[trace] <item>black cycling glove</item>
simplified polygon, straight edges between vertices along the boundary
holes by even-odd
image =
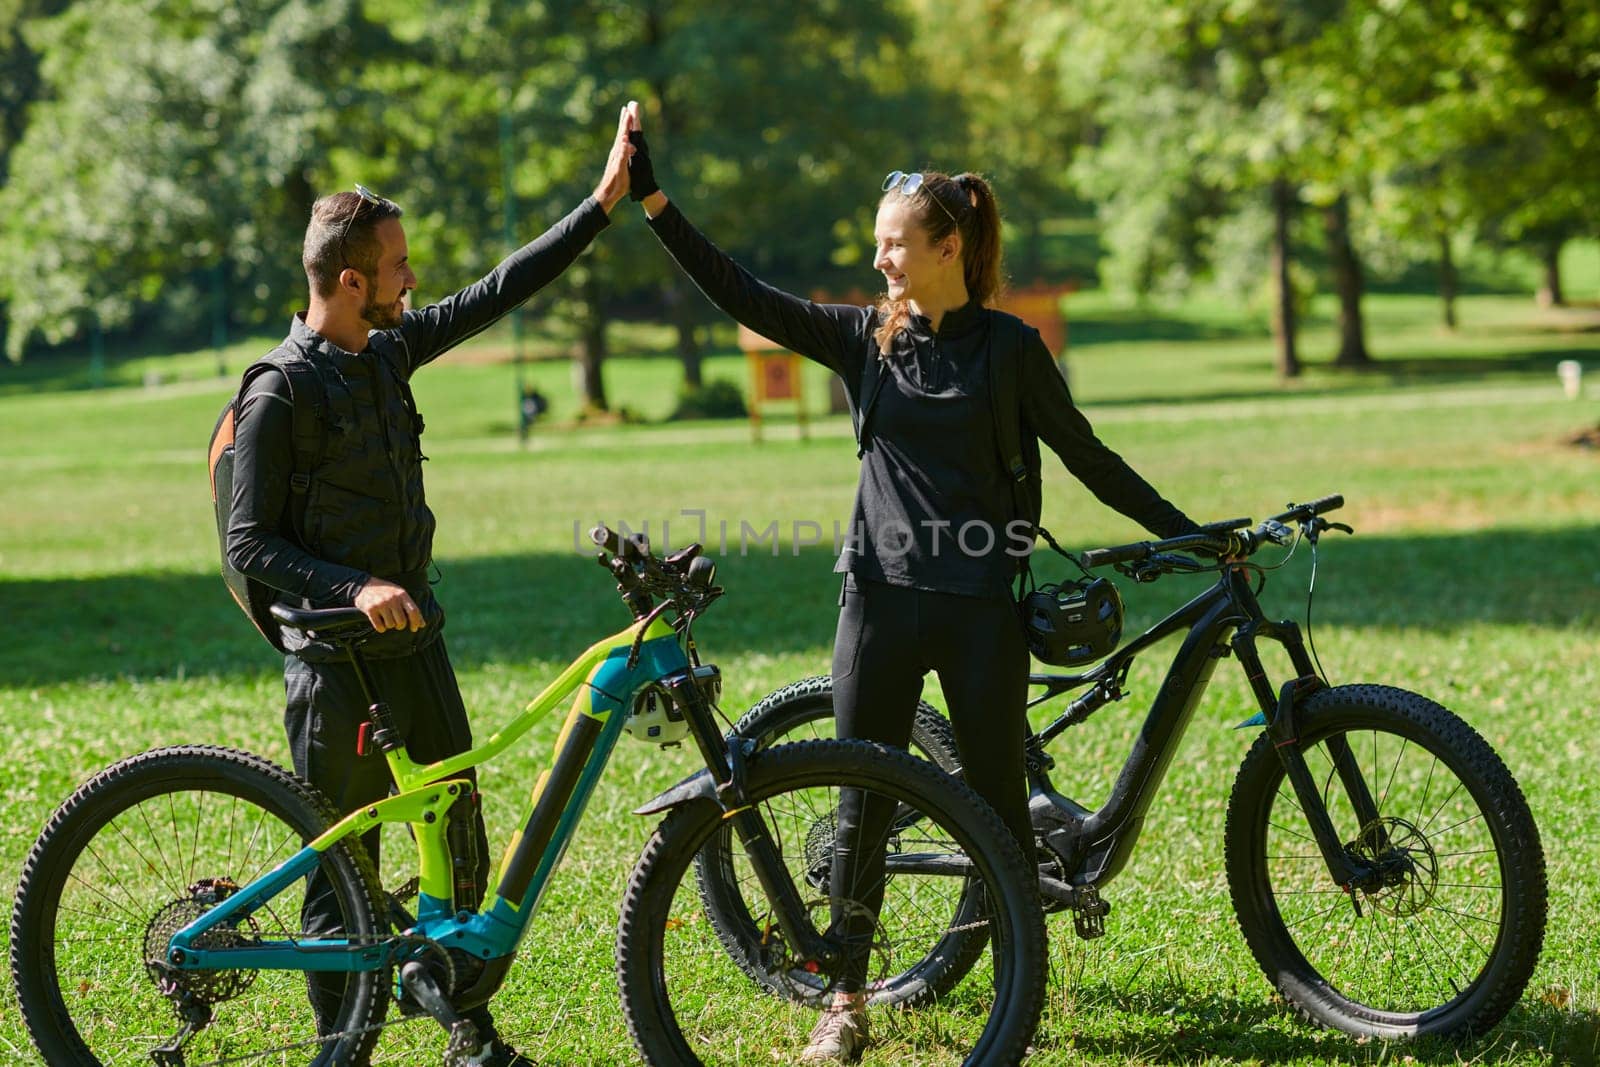
[[[630,185],[630,198],[635,201],[640,201],[659,190],[653,171],[644,134],[639,130],[628,131],[629,140],[636,150],[627,163]]]

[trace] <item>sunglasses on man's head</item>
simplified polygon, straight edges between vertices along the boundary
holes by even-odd
[[[382,203],[383,199],[361,184],[357,182],[354,187],[358,197],[346,222],[343,227],[339,241],[342,262],[345,267],[350,267],[345,252],[345,240],[352,225],[364,206],[369,204],[375,206]]]
[[[885,193],[898,189],[905,197],[912,197],[924,187],[925,176],[919,172],[906,173],[895,169],[887,175],[882,185],[882,189]],[[929,187],[929,196],[946,214],[954,222],[958,221],[953,213]]]

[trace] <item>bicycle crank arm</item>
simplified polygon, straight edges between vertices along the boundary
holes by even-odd
[[[462,1018],[453,1008],[424,964],[413,959],[401,967],[400,982],[407,994],[443,1027],[449,1035],[447,1062],[455,1062],[466,1056],[476,1056],[482,1052],[482,1043],[475,1024]]]

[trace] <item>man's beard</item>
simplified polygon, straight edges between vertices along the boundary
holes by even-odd
[[[380,330],[394,329],[402,323],[404,290],[403,289],[395,301],[383,302],[369,300],[362,309],[361,316],[372,328]],[[396,304],[401,304],[401,310],[396,311]]]

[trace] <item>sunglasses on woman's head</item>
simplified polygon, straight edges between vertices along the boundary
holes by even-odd
[[[887,175],[882,185],[882,189],[885,193],[897,189],[906,197],[912,197],[924,187],[925,176],[919,172],[908,173],[896,170]],[[953,223],[958,221],[955,216],[930,187],[928,188],[929,197],[946,213]]]

